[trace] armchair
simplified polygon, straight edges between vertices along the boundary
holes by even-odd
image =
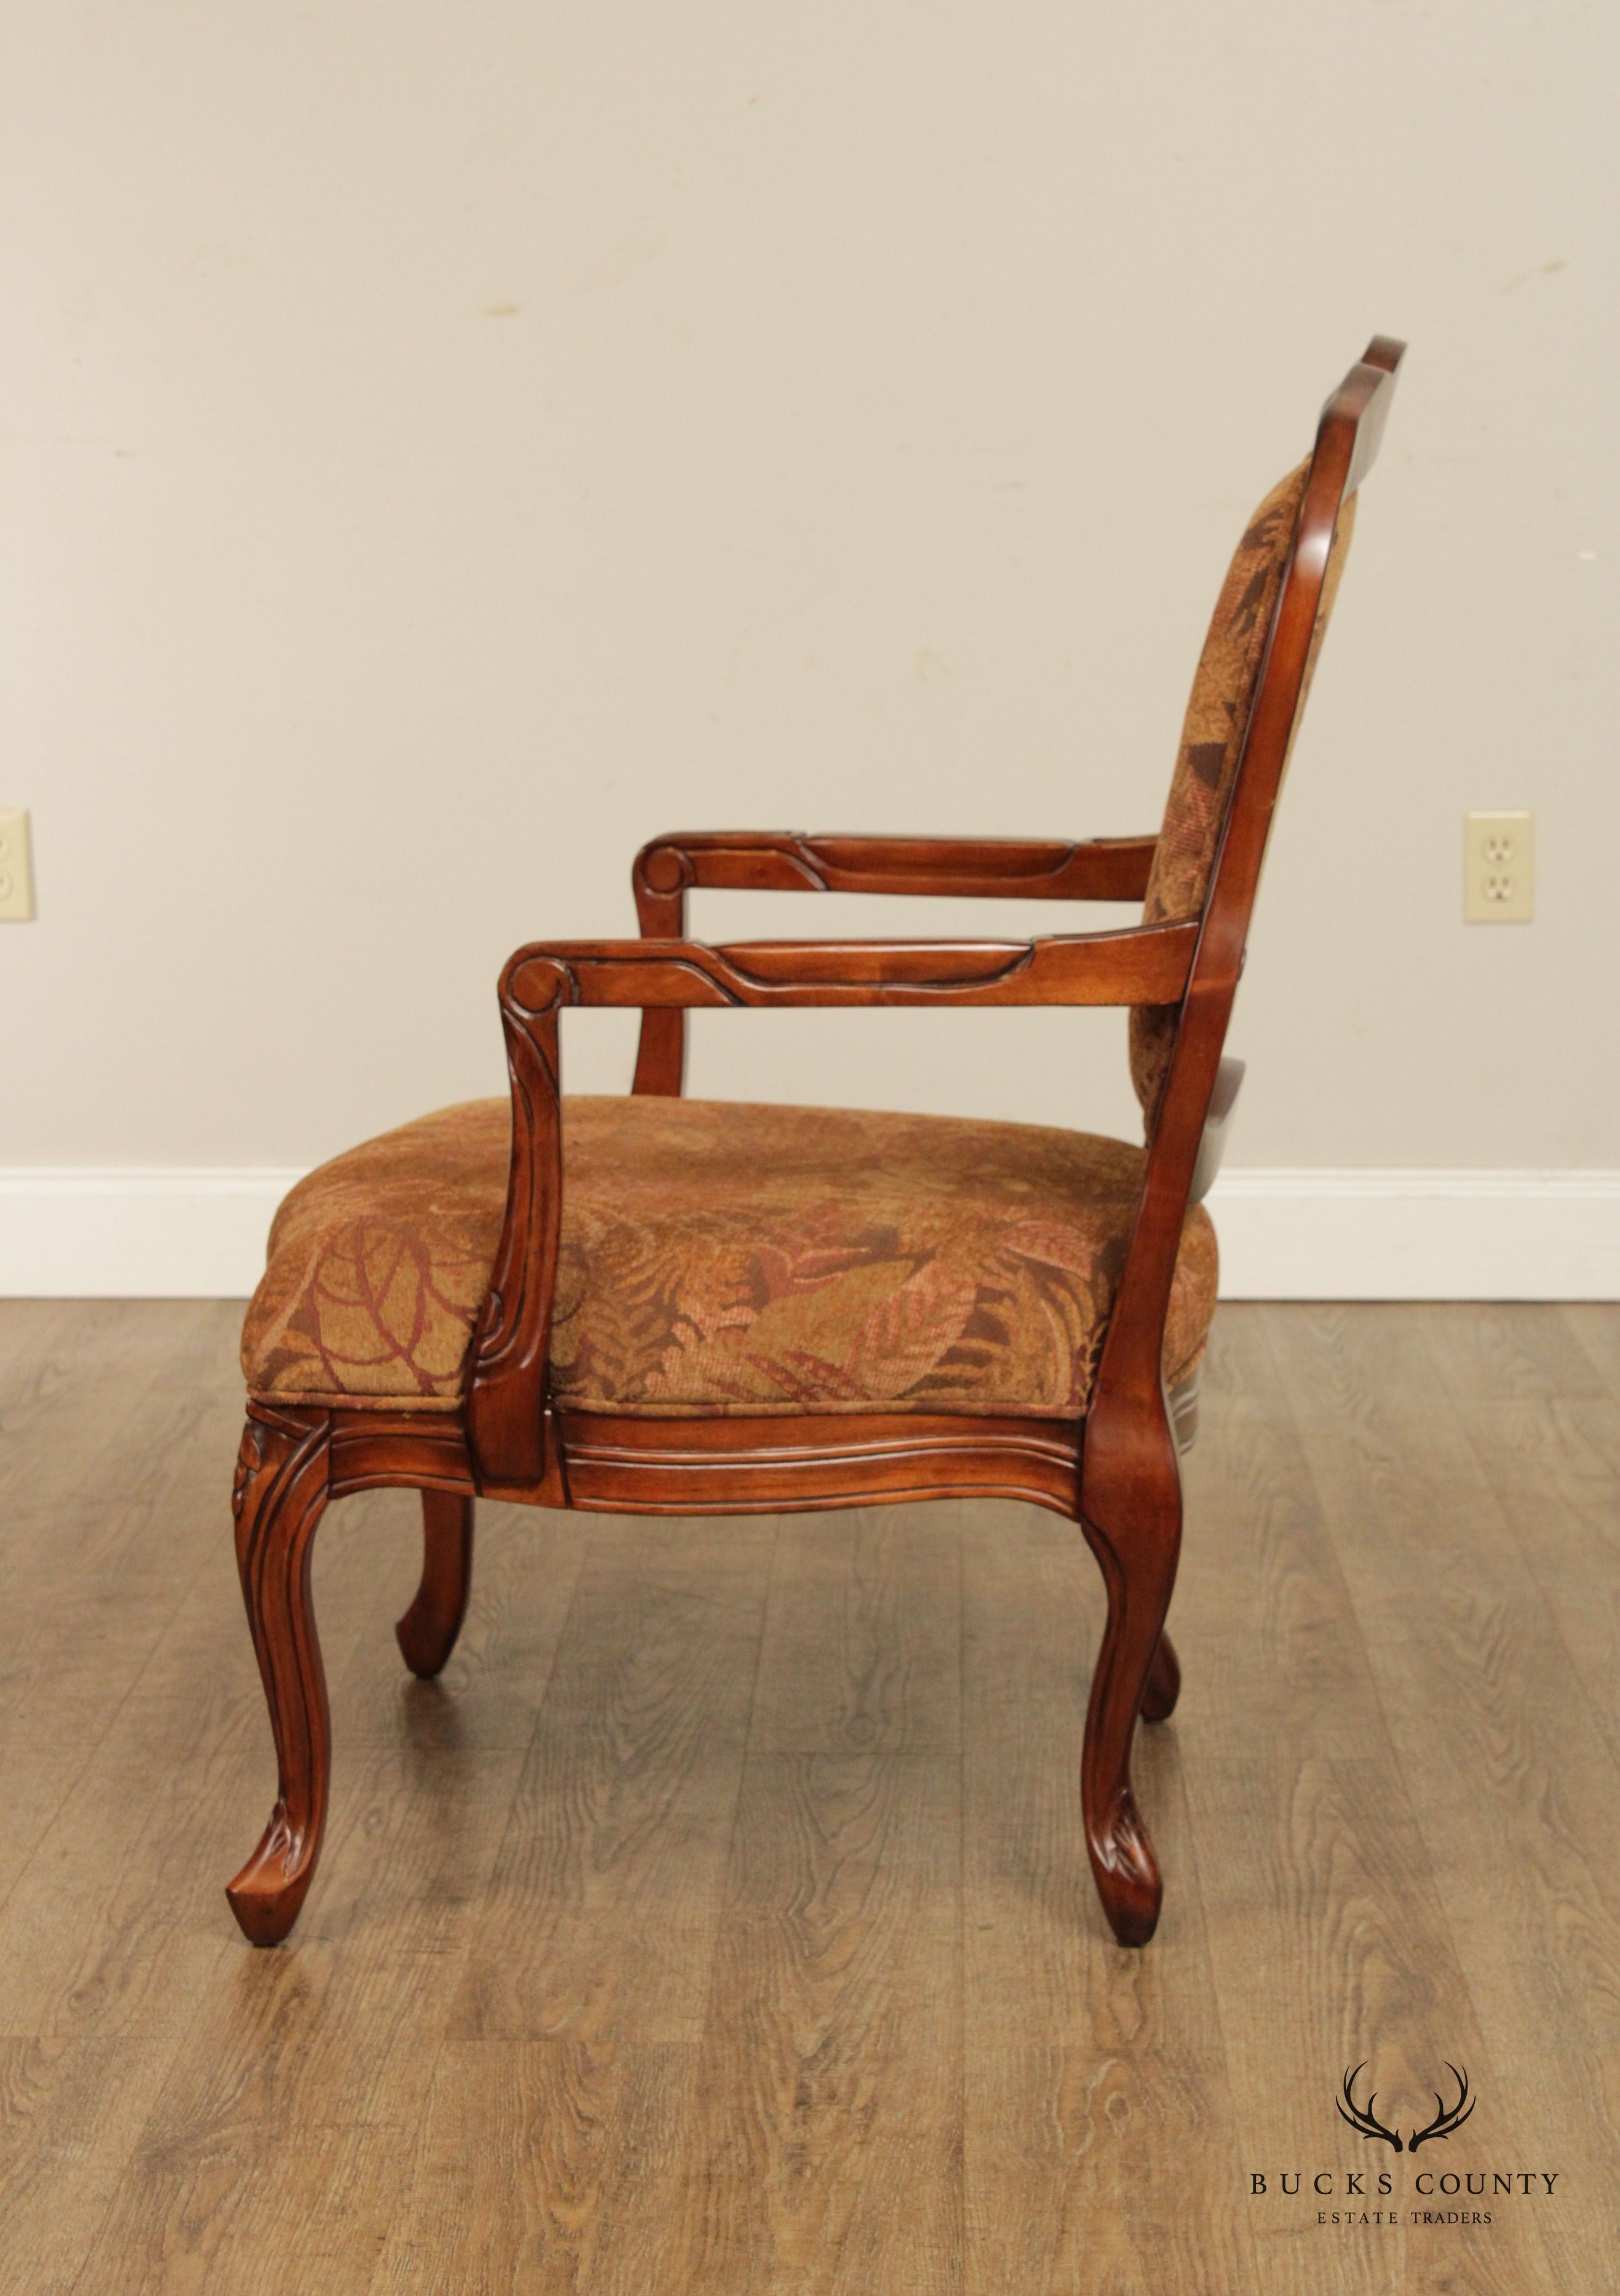
[[[1215,1300],[1215,1249],[1201,1196],[1241,1069],[1222,1055],[1270,821],[1403,348],[1377,337],[1324,406],[1313,452],[1263,502],[1233,556],[1199,664],[1158,836],[1083,842],[675,833],[643,847],[633,871],[641,939],[532,943],[509,960],[499,987],[511,1096],[430,1115],[335,1160],[299,1184],[279,1212],[242,1342],[250,1400],[234,1493],[239,1566],[277,1751],[279,1794],[261,1841],[227,1893],[245,1935],[266,1945],[290,1932],[315,1874],[327,1802],[331,1731],[308,1577],[312,1537],[331,1500],[384,1483],[423,1491],[424,1576],[397,1632],[408,1666],[428,1677],[447,1660],[467,1604],[477,1495],[549,1506],[686,1514],[828,1507],[956,1494],[1015,1495],[1075,1521],[1101,1566],[1109,1611],[1088,1709],[1080,1792],[1094,1882],[1116,1938],[1145,1944],[1160,1912],[1160,1870],[1130,1783],[1134,1728],[1174,1710],[1180,1671],[1166,1628],[1182,1527],[1177,1439],[1190,1439],[1197,1374]],[[687,1009],[797,1005],[1124,1004],[1146,1147],[1045,1128],[685,1101],[681,1089]],[[1009,941],[771,941],[715,947],[686,938],[686,891],[703,886],[1143,902],[1140,925]],[[643,1015],[633,1094],[626,1100],[563,1098],[559,1016],[574,1006],[637,1006]]]

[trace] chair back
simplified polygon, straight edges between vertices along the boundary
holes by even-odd
[[[1150,1152],[1145,1183],[1097,1383],[1099,1405],[1109,1388],[1137,1392],[1159,1380],[1158,1348],[1180,1237],[1216,1080],[1271,820],[1345,559],[1360,483],[1376,456],[1404,345],[1377,336],[1323,407],[1313,454],[1266,496],[1243,535],[1224,581],[1199,665],[1145,902],[1144,921],[1197,918],[1201,928],[1186,991],[1178,1006],[1136,1006],[1131,1015],[1131,1069],[1146,1120]]]
[[[1307,458],[1274,487],[1256,510],[1231,561],[1203,645],[1183,722],[1179,751],[1143,904],[1144,922],[1197,918],[1208,892],[1218,839],[1230,802],[1311,464]],[[1167,1074],[1178,1007],[1138,1006],[1130,1016],[1130,1055],[1133,1082],[1150,1127]],[[1355,498],[1342,507],[1335,532],[1313,644],[1312,664],[1325,631],[1354,527]],[[1305,693],[1302,691],[1295,720],[1303,713]]]

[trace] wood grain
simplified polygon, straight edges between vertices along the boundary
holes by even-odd
[[[788,2288],[930,2296],[961,2285],[961,2168],[957,2136],[961,2103],[958,1764],[953,1755],[752,1755],[746,1765],[691,2112],[674,2162],[640,2203],[645,2242],[661,2237],[667,2284],[684,2288]]]
[[[378,1491],[344,1500],[333,1510],[317,1557],[315,1601],[318,1616],[364,1617],[364,1624],[340,1660],[329,1658],[330,1687],[340,1768],[347,1751],[391,1748],[406,1734],[413,1742],[464,1751],[470,1744],[526,1752],[534,1737],[587,1541],[585,1528],[577,1516],[480,1500],[471,1603],[452,1657],[442,1673],[430,1683],[413,1679],[403,1669],[393,1636],[378,1631],[383,1612],[397,1620],[415,1588],[420,1554],[419,1501],[413,1491]]]
[[[777,1543],[749,1739],[752,1753],[957,1752],[960,1732],[960,1506],[947,1502],[928,1510],[855,1510],[828,1519],[786,1518]]]
[[[1571,1663],[1538,1580],[1519,1550],[1435,1365],[1446,1329],[1431,1314],[1362,1308],[1262,1312],[1330,1531],[1335,1538],[1406,1792],[1421,1813],[1440,1909],[1473,1998],[1481,2038],[1481,2071],[1497,2094],[1496,2123],[1508,2147],[1558,2150],[1572,2179],[1597,2179],[1620,2137],[1620,1874],[1611,1824],[1614,1771],[1603,1734],[1570,1688]],[[1533,2222],[1557,2272],[1576,2285],[1585,2267],[1569,2215],[1544,2210]],[[1545,2045],[1550,2021],[1567,2037],[1554,2054]],[[1457,1332],[1473,1328],[1471,1312],[1459,1309]]]
[[[302,2296],[314,2285],[364,2286],[394,2212],[393,2176],[408,2172],[411,2142],[421,2121],[424,2077],[448,2014],[454,1970],[470,1938],[469,1903],[486,1889],[516,1780],[518,1755],[486,1752],[479,1792],[466,1793],[460,1765],[439,1751],[409,1748],[370,1758],[336,1801],[322,1903],[310,1913],[307,1955],[241,1956],[215,1991],[208,2044],[178,2051],[86,2262],[85,2286],[112,2286],[122,2271],[134,2287],[212,2287],[251,2262],[256,2290]],[[378,1857],[387,1858],[393,1884],[385,1923],[376,1924]],[[308,2194],[321,2194],[324,2230],[314,2251],[305,2236]]]
[[[41,2296],[66,2296],[80,2282],[86,2228],[103,2218],[130,2152],[139,2140],[175,2044],[112,2038],[50,2039],[9,2037],[0,2040],[0,2285]]]
[[[1193,1683],[1245,1685],[1244,1697],[1205,1701],[1185,1732],[1184,1762],[1196,1840],[1213,1842],[1226,1829],[1249,1844],[1241,1871],[1225,1858],[1204,1895],[1213,1968],[1234,2100],[1242,2125],[1264,2128],[1268,2173],[1320,2153],[1322,2099],[1346,2069],[1370,2059],[1368,2082],[1386,2105],[1423,2103],[1428,2075],[1448,2059],[1490,2063],[1488,2044],[1445,1914],[1429,1851],[1387,1726],[1338,1540],[1330,1534],[1261,1310],[1220,1316],[1207,1381],[1224,1400],[1189,1464],[1190,1550],[1178,1609]],[[1332,2287],[1365,2292],[1455,2285],[1456,2259],[1401,2225],[1375,2243],[1343,2243]],[[1270,2199],[1252,2213],[1263,2286],[1305,2296],[1318,2285],[1291,2214]],[[1526,2284],[1525,2238],[1511,2226],[1474,2265],[1467,2286],[1504,2290]],[[1280,1318],[1275,1344],[1298,1353],[1300,1317]],[[1532,2236],[1528,2285],[1545,2267]]]
[[[603,2043],[587,2036],[578,2038],[449,2040],[438,2059],[408,2186],[395,2185],[398,2203],[370,2286],[373,2296],[442,2296],[447,2284],[457,2291],[536,2292],[682,2288],[669,2268],[679,2234],[668,2220],[649,2220],[648,2193],[664,2187],[682,2133],[696,2108],[696,2045]]]
[[[1087,1914],[1088,1847],[1079,1792],[1085,1695],[1102,1610],[1090,1559],[1075,1528],[1005,1504],[972,1509],[963,1524],[963,1938],[966,2017],[963,2136],[969,2196],[965,2287],[979,2296],[1010,2288],[1063,2296],[1081,2288],[1126,2292],[1256,2286],[1250,2236],[1236,2173],[1237,2137],[1181,1779],[1177,1723],[1145,1732],[1138,1762],[1141,1792],[1177,1885],[1152,1955],[1124,1952]]]
[[[235,1311],[227,1303],[154,1302],[151,1341],[144,1350],[134,1343],[127,1317],[86,1303],[61,1303],[80,1310],[46,1327],[69,1336],[67,1352],[50,1351],[29,1371],[19,1361],[4,1386],[0,1447],[0,1506],[11,1518],[48,1525],[48,1538],[23,1542],[8,1560],[5,1603],[0,1607],[0,1734],[12,1747],[32,1739],[47,1748],[94,1744],[145,1666],[180,1603],[176,1586],[150,1569],[151,1545],[180,1521],[215,1523],[241,1424],[240,1383],[233,1364]],[[160,1365],[166,1355],[173,1367],[166,1382]]]
[[[587,1554],[533,1742],[523,1765],[454,2029],[459,2038],[581,2037],[664,2042],[698,2038],[707,2005],[708,1964],[725,1873],[759,1652],[773,1525],[609,1521]]]
[[[0,1368],[35,1414],[3,1436],[13,1504],[0,1517],[14,1650],[51,1638],[53,1556],[70,1603],[101,1567],[131,1598],[76,1613],[123,1693],[108,1703],[61,1651],[80,1712],[49,1742],[44,1677],[0,1720],[0,1788],[11,1795],[0,1919],[0,2285],[87,2296],[703,2291],[926,2290],[929,2296],[1543,2296],[1608,2286],[1620,2146],[1615,1757],[1608,1666],[1620,1311],[1223,1308],[1207,1375],[1175,1620],[1187,1685],[1174,1719],[1140,1734],[1135,1775],[1173,1884],[1152,1952],[1115,1947],[1092,1902],[1076,1776],[1102,1596],[1076,1529],[1010,1501],[702,1524],[481,1505],[473,1607],[442,1682],[412,1681],[391,1636],[419,1567],[419,1515],[408,1491],[347,1497],[331,1509],[315,1587],[340,1733],[325,1867],[291,1947],[252,1956],[228,1928],[216,1885],[270,1783],[261,1695],[241,1626],[219,1479],[232,1452],[232,1317],[134,1304],[54,1318],[42,1374]],[[1254,2168],[1364,2165],[1330,2108],[1342,2071],[1363,2057],[1396,2118],[1428,2117],[1436,2054],[1467,2064],[1480,2102],[1472,2122],[1418,2165],[1544,2167],[1564,2177],[1556,2207],[1502,2206],[1487,2238],[1403,2226],[1376,2240],[1250,2205]],[[166,1420],[150,1456],[134,1440],[142,1409],[189,1378],[219,1405]],[[134,1501],[95,1527],[106,1423],[122,1430]]]
[[[1465,1388],[1453,1405],[1525,1569],[1536,1581],[1575,1670],[1572,1689],[1605,1736],[1611,1756],[1620,1761],[1620,1387],[1608,1394],[1525,1394],[1513,1401],[1475,1400]],[[1542,1567],[1550,1548],[1557,1552],[1562,1567],[1551,1573]]]
[[[1608,1306],[1593,1303],[1569,1303],[1549,1311],[1574,1338],[1596,1381],[1599,1391],[1613,1397],[1620,1389],[1620,1331]]]

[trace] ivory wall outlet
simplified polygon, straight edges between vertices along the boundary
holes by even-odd
[[[1464,920],[1468,922],[1529,922],[1534,919],[1534,816],[1528,810],[1469,812],[1464,816]]]
[[[35,915],[29,819],[27,811],[0,809],[0,921],[29,921]]]

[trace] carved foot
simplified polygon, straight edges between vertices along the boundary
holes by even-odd
[[[1088,1846],[1099,1895],[1112,1931],[1122,1947],[1143,1947],[1154,1935],[1160,1912],[1163,1885],[1157,1858],[1129,1786],[1120,1791],[1098,1827],[1088,1823]]]
[[[233,1496],[238,1561],[246,1606],[266,1697],[278,1763],[278,1797],[267,1827],[252,1857],[227,1888],[228,1901],[245,1935],[256,1945],[274,1945],[288,1934],[300,1909],[318,1857],[327,1805],[330,1772],[330,1722],[323,1671],[310,1598],[311,1544],[329,1494],[330,1421],[325,1412],[276,1412],[249,1419],[243,1437]]]
[[[285,1803],[277,1801],[258,1846],[247,1864],[227,1887],[226,1895],[233,1914],[246,1938],[256,1946],[267,1947],[281,1943],[294,1926],[313,1877],[319,1844],[292,1832]]]
[[[433,1678],[442,1670],[453,1652],[470,1600],[475,1505],[471,1498],[457,1494],[430,1490],[422,1492],[424,1554],[422,1577],[415,1597],[395,1628],[397,1638],[408,1668],[420,1678]]]
[[[1149,1674],[1141,1710],[1142,1718],[1150,1723],[1163,1722],[1173,1713],[1178,1702],[1181,1686],[1181,1673],[1176,1654],[1166,1633],[1161,1633]]]

